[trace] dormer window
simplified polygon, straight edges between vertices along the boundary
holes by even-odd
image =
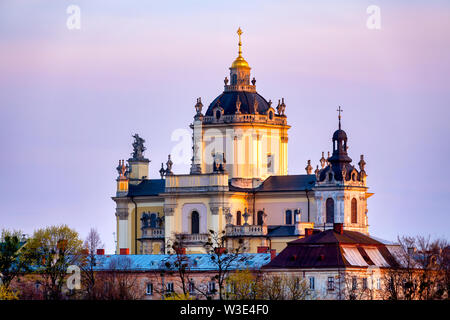
[[[221,117],[221,111],[219,110],[217,110],[215,116],[216,114],[216,118],[218,121]]]

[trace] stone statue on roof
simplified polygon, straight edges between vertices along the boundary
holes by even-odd
[[[146,141],[137,134],[134,134],[132,137],[135,139],[132,145],[133,147],[132,159],[135,160],[146,160],[143,155],[143,153],[146,149],[144,145],[145,142]]]

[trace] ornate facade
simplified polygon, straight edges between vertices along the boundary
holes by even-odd
[[[239,28],[238,56],[230,66],[230,75],[224,79],[224,92],[214,99],[204,113],[201,97],[196,100],[194,119],[190,126],[193,131],[192,162],[189,174],[173,174],[170,154],[165,167],[161,164],[161,179],[148,179],[149,160],[144,157],[144,140],[135,134],[131,159],[119,161],[116,196],[112,198],[116,203],[117,235],[117,250],[126,249],[135,254],[166,253],[166,243],[181,236],[187,253],[201,253],[208,236],[208,230],[225,231],[228,247],[234,247],[243,242],[247,252],[261,252],[266,248],[282,250],[288,241],[303,237],[306,229],[316,228],[324,230],[332,228],[334,223],[343,223],[344,229],[368,234],[367,199],[371,194],[367,192],[364,156],[359,162],[359,170],[351,165],[352,160],[347,153],[347,135],[341,128],[341,118],[339,110],[339,128],[332,137],[333,153],[326,158],[323,152],[319,167],[314,172],[309,160],[305,169],[307,174],[287,175],[287,162],[288,126],[284,98],[279,99],[276,108],[256,91],[256,79],[251,80],[250,67],[242,55],[241,32]]]

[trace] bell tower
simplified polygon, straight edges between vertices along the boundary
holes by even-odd
[[[345,131],[341,129],[341,112],[343,111],[340,106],[337,111],[339,112],[339,121],[338,130],[335,131],[332,138],[333,148],[333,153],[326,161],[327,165],[320,170],[316,170],[316,183],[314,188],[317,211],[315,222],[317,228],[329,229],[333,228],[334,223],[342,223],[345,230],[357,231],[368,234],[367,203],[367,198],[374,194],[367,193],[365,165],[364,157],[362,154],[359,163],[359,171],[351,164],[352,160],[348,155],[347,135]],[[321,159],[321,163],[324,163],[325,159]]]

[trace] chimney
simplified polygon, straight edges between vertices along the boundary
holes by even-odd
[[[129,255],[129,248],[120,248],[120,255]]]
[[[257,253],[268,253],[269,249],[269,247],[267,246],[258,246],[257,249]]]
[[[215,248],[215,253],[219,255],[222,254],[224,254],[226,252],[226,248],[224,247],[217,247],[219,248]]]
[[[333,228],[336,233],[343,234],[344,229],[343,228],[343,223],[334,223]]]
[[[105,249],[97,249],[97,255],[104,255],[105,253]]]
[[[270,253],[271,259],[272,261],[276,256],[276,249],[270,249]]]
[[[305,228],[305,237],[311,236],[313,233],[313,229],[311,228]]]

